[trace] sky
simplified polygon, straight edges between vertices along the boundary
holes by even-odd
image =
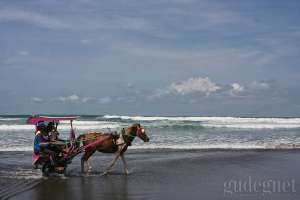
[[[249,1],[229,0],[116,0],[72,0],[0,0],[0,114],[92,114],[190,116],[256,116],[291,117],[300,116],[300,0],[253,0]]]

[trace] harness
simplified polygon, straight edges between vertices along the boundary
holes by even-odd
[[[131,146],[131,142],[132,142],[130,138],[131,137],[135,137],[133,136],[126,135],[125,130],[124,128],[123,128],[120,134],[119,133],[117,140],[116,137],[112,137],[114,138],[114,143],[117,145],[121,145],[125,144],[129,146]]]

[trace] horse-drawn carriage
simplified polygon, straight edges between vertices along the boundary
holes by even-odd
[[[47,146],[51,148],[54,147],[54,155],[33,152],[32,159],[34,167],[42,166],[42,172],[44,176],[48,176],[51,173],[57,173],[64,174],[68,165],[72,162],[72,159],[80,153],[84,153],[81,159],[81,168],[83,172],[85,169],[84,164],[87,162],[90,171],[91,169],[90,164],[86,161],[97,151],[105,153],[115,153],[115,157],[109,167],[105,170],[104,174],[107,174],[120,156],[124,165],[124,170],[125,174],[128,174],[127,166],[125,161],[124,154],[128,147],[136,136],[143,140],[143,141],[148,143],[149,139],[145,132],[144,128],[139,125],[141,124],[134,124],[127,128],[123,128],[120,134],[97,132],[92,131],[81,135],[76,138],[75,132],[73,126],[73,121],[79,118],[75,116],[61,117],[37,116],[30,116],[27,121],[28,124],[32,124],[36,126],[36,134],[39,130],[38,124],[41,122],[51,124],[51,128],[47,131],[52,131],[57,134],[57,128],[60,121],[70,121],[70,131],[68,140],[61,140],[57,138],[56,139],[47,141]],[[55,157],[55,162],[53,162],[53,157]],[[46,136],[49,136],[47,132]]]
[[[48,143],[48,147],[56,149],[55,154],[55,163],[52,164],[50,155],[46,153],[37,153],[33,152],[32,159],[34,168],[39,168],[37,167],[42,166],[43,175],[48,175],[52,172],[61,173],[65,173],[66,171],[67,165],[71,163],[73,157],[80,153],[75,142],[76,138],[75,136],[75,132],[73,128],[73,120],[75,120],[79,117],[70,116],[72,117],[59,117],[37,116],[32,116],[27,119],[27,123],[35,125],[36,129],[35,134],[38,130],[38,124],[42,122],[46,124],[53,123],[55,130],[50,131],[57,131],[57,128],[60,121],[70,121],[70,126],[71,126],[70,130],[69,139],[64,141],[60,140],[50,141],[50,138],[45,139]]]

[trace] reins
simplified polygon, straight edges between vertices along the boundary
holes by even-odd
[[[98,138],[100,136],[88,136],[88,138],[80,138],[80,136],[83,136],[81,135],[77,138],[75,139],[75,143],[77,142],[81,142],[79,141],[83,142],[94,140]],[[118,134],[120,138],[121,135],[131,138],[134,138],[138,135],[125,134],[127,133],[123,134],[122,131],[124,130],[121,130],[121,133]],[[56,141],[54,142],[50,142],[53,144],[59,144],[57,145],[61,144],[62,145],[70,143],[70,141]],[[110,133],[108,133],[112,135],[114,134]],[[107,134],[105,133],[100,133],[103,134]],[[96,131],[95,133],[97,133]],[[137,131],[138,133],[138,130]],[[79,140],[78,139],[79,137]]]

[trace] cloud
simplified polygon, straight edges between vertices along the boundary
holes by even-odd
[[[68,96],[62,96],[57,99],[63,102],[68,102],[66,101],[73,102],[78,101],[80,99],[78,95],[75,94]]]
[[[29,55],[29,52],[24,50],[20,51],[17,53],[22,56],[26,56]]]
[[[230,92],[230,95],[235,96],[239,95],[240,93],[244,91],[244,87],[237,83],[233,83],[232,85],[231,83],[231,87],[232,87],[229,92]]]
[[[34,97],[33,96],[32,101],[38,103],[43,102],[43,99],[38,97]]]
[[[80,43],[84,45],[91,44],[92,41],[88,39],[83,39],[79,41],[81,42]]]
[[[60,29],[83,30],[99,30],[114,31],[118,30],[123,32],[126,31],[133,31],[157,37],[168,38],[174,38],[175,32],[168,30],[166,30],[165,26],[161,25],[160,22],[146,17],[143,15],[131,16],[131,10],[117,14],[109,14],[98,12],[82,11],[82,8],[77,9],[80,14],[69,15],[68,12],[69,12],[68,8],[73,7],[70,5],[64,5],[67,9],[63,9],[61,10],[55,7],[60,5],[54,5],[56,16],[45,14],[40,12],[41,8],[35,8],[35,10],[27,10],[19,8],[13,7],[8,7],[0,9],[0,21],[9,22],[21,22],[34,25],[39,27],[51,29]],[[90,42],[90,41],[85,39],[81,40],[82,45]],[[34,5],[32,8],[34,9]]]
[[[43,15],[39,13],[31,11],[27,11],[15,8],[3,8],[5,9],[0,9],[0,22],[3,21],[10,21],[23,22],[36,25],[40,27],[53,29],[60,28],[66,28],[66,24],[56,18],[52,16]]]
[[[251,89],[256,90],[265,90],[270,89],[270,83],[265,82],[261,81],[262,82],[254,81],[249,85],[250,90]]]
[[[269,56],[269,53],[264,51],[258,47],[254,48],[242,47],[238,47],[230,48],[232,47],[196,48],[171,48],[162,44],[156,46],[155,44],[149,45],[136,42],[123,42],[119,43],[113,43],[110,45],[110,49],[115,55],[116,53],[120,56],[124,56],[126,60],[129,56],[134,58],[134,60],[141,60],[145,63],[158,63],[158,65],[166,64],[170,66],[183,68],[181,66],[193,68],[189,70],[201,69],[206,71],[212,71],[226,69],[226,72],[233,70],[245,68],[251,65],[251,67],[256,67],[261,66],[267,62],[261,62],[261,60],[267,59],[269,63],[274,62],[275,58]]]
[[[65,96],[55,97],[49,100],[48,101],[49,102],[54,101],[65,102],[69,102],[86,103],[91,102],[95,103],[95,102],[97,99],[99,103],[104,104],[109,103],[111,101],[110,97],[99,98],[93,97],[80,97],[80,96],[76,94],[71,94],[73,95]],[[42,102],[47,101],[39,97],[34,97],[30,99],[34,102]]]
[[[233,97],[238,97],[242,96],[246,97],[257,96],[266,95],[266,92],[272,92],[271,88],[272,88],[271,84],[272,84],[271,82],[261,81],[253,81],[249,83],[244,85],[244,86],[238,83],[232,83],[229,88],[228,86],[225,90],[226,91]]]
[[[111,102],[111,98],[109,97],[102,97],[104,98],[99,98],[98,101],[100,104],[107,104]]]
[[[82,103],[86,103],[93,100],[95,98],[89,97],[84,97],[81,99]]]
[[[221,84],[213,82],[207,77],[193,77],[186,80],[179,82],[173,82],[168,86],[164,88],[159,88],[152,92],[148,92],[149,95],[144,96],[145,100],[150,101],[154,101],[169,98],[179,97],[176,95],[180,95],[182,100],[193,104],[205,96],[206,97],[210,97],[218,99],[223,98],[228,99],[242,97],[246,98],[249,97],[260,97],[267,94],[268,91],[268,95],[272,95],[271,82],[261,81],[253,81],[247,84],[242,85],[241,83],[234,82],[230,84]]]
[[[203,77],[198,77],[196,78],[191,78],[185,81],[178,83],[172,83],[170,87],[170,91],[173,93],[182,95],[195,93],[209,95],[214,92],[222,88],[215,83],[211,81],[210,80],[208,77],[202,78]]]

